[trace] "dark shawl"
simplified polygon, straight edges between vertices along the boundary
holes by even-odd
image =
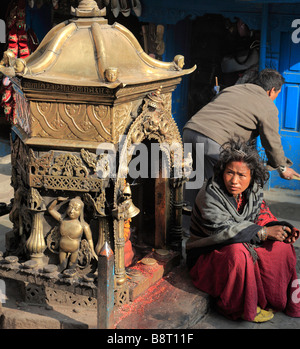
[[[246,203],[241,213],[237,212],[237,203],[233,196],[228,193],[222,179],[218,179],[210,178],[200,190],[196,198],[192,213],[190,230],[191,236],[186,245],[187,253],[187,262],[188,266],[195,263],[200,254],[209,252],[213,250],[232,243],[246,243],[250,248],[252,244],[257,246],[261,244],[259,239],[257,233],[262,227],[255,223],[259,215],[261,205],[263,201],[263,189],[258,187],[256,183],[250,186],[244,193],[246,196]]]

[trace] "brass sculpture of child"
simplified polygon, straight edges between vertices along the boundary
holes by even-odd
[[[59,221],[59,231],[61,237],[59,243],[59,259],[61,270],[65,269],[67,266],[69,256],[69,263],[68,268],[75,268],[77,264],[78,255],[81,239],[84,232],[93,256],[97,260],[99,260],[94,250],[94,246],[92,238],[92,234],[88,223],[84,221],[83,214],[84,204],[82,200],[78,197],[71,199],[65,214],[61,215],[55,208],[58,202],[68,200],[68,198],[58,197],[49,205],[48,211],[55,220]]]

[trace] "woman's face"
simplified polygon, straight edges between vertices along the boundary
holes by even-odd
[[[234,161],[227,164],[223,174],[223,178],[227,191],[235,197],[240,194],[247,189],[250,183],[251,179],[251,172],[247,164],[241,161]]]

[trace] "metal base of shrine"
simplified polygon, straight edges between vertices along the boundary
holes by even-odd
[[[6,257],[0,256],[0,278],[5,281],[7,295],[13,293],[15,298],[22,302],[29,304],[49,305],[58,304],[74,307],[74,306],[95,308],[97,304],[97,271],[88,273],[77,269],[67,269],[60,273],[56,265],[49,264],[42,267],[32,259],[25,262],[19,262],[18,257],[14,256],[8,256]],[[133,301],[166,275],[176,266],[180,264],[180,255],[178,252],[163,250],[154,250],[126,270],[127,281],[120,287],[115,287],[114,294],[114,303],[116,307],[120,307]]]

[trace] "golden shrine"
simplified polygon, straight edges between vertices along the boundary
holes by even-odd
[[[59,290],[72,293],[73,297],[96,297],[95,288],[99,279],[96,266],[98,257],[104,245],[108,243],[114,255],[114,284],[115,304],[119,305],[129,301],[132,282],[139,272],[134,266],[142,260],[153,263],[153,252],[163,260],[179,256],[181,252],[182,186],[186,178],[173,175],[177,165],[184,168],[183,147],[181,137],[171,111],[172,92],[180,82],[182,77],[196,69],[183,69],[183,56],[176,56],[173,62],[165,62],[154,59],[145,53],[133,34],[120,24],[109,25],[104,17],[105,9],[99,10],[96,1],[82,0],[76,9],[71,9],[73,18],[54,27],[45,37],[35,52],[25,59],[10,57],[3,61],[1,71],[10,77],[16,93],[17,112],[11,135],[12,163],[12,183],[15,195],[10,217],[14,228],[7,236],[7,250],[0,266],[1,276],[26,281],[28,297],[34,297],[52,299]],[[136,150],[147,151],[149,163],[148,171],[145,176],[131,176],[130,166],[139,159]],[[161,155],[156,157],[150,155],[157,144]]]

